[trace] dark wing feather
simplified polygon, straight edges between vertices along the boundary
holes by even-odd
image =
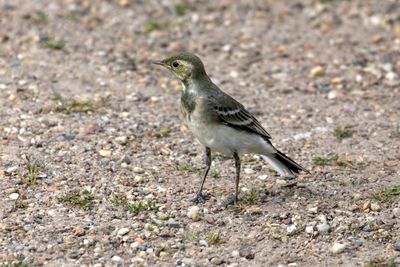
[[[268,132],[264,129],[256,118],[249,112],[238,102],[229,96],[225,94],[220,94],[215,98],[211,99],[211,104],[218,116],[221,121],[227,125],[239,129],[244,130],[258,134],[262,136],[267,139],[272,139]]]

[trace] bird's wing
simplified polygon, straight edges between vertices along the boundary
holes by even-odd
[[[223,93],[213,97],[212,96],[210,103],[221,121],[223,123],[229,126],[243,130],[255,133],[260,135],[267,139],[271,139],[270,134],[266,131],[255,117],[249,112],[244,108],[244,106],[228,95]]]

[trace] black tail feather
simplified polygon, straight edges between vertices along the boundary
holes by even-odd
[[[304,171],[308,173],[309,173],[309,171],[281,152],[279,151],[276,152],[275,157],[291,171],[294,173],[298,174],[301,172],[299,171]]]

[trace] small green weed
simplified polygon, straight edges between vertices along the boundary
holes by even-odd
[[[248,205],[253,205],[257,203],[259,201],[260,197],[260,191],[258,189],[254,188],[253,188],[248,192],[247,192],[243,200],[243,202],[247,204]]]
[[[24,176],[23,181],[26,185],[34,185],[38,182],[37,181],[39,170],[37,165],[28,161],[27,166],[27,174]]]
[[[187,8],[184,2],[185,1],[181,1],[180,3],[175,5],[175,10],[176,14],[180,16],[184,16],[187,12]]]
[[[216,178],[216,179],[221,177],[221,173],[217,170],[213,170],[211,173],[211,177]]]
[[[131,203],[126,205],[126,207],[130,213],[134,213],[132,214],[137,215],[141,212],[144,211],[157,211],[159,210],[159,206],[156,203],[152,202],[138,202],[136,203]]]
[[[86,210],[90,209],[92,207],[92,203],[93,197],[91,191],[87,190],[81,190],[83,191],[76,190],[59,197],[58,200],[59,202],[68,204],[72,207],[78,206],[79,207]]]
[[[87,101],[79,101],[75,100],[69,101],[65,100],[61,95],[57,94],[56,94],[53,99],[58,102],[58,105],[56,109],[56,112],[60,112],[68,114],[73,113],[86,113],[94,111],[94,105],[91,103]]]
[[[352,137],[353,133],[354,132],[350,129],[354,127],[351,125],[347,125],[343,127],[339,127],[334,130],[334,135],[339,138],[344,139],[342,138],[347,138]]]
[[[339,158],[339,156],[337,155],[335,155],[331,157],[314,157],[313,160],[316,165],[323,166],[329,165],[336,162]]]
[[[43,41],[43,46],[44,48],[56,50],[64,52],[66,54],[70,54],[70,51],[67,49],[66,44],[65,42],[53,40],[51,39],[47,39]]]
[[[162,138],[169,137],[171,135],[172,131],[172,129],[171,128],[167,128],[163,130],[154,134],[155,137],[158,138]]]
[[[392,203],[395,199],[395,198],[400,196],[400,185],[396,185],[385,189],[380,192],[376,193],[372,195],[372,198],[383,203]]]
[[[206,239],[209,245],[210,244],[219,244],[223,243],[223,241],[220,233],[218,232],[212,232],[208,234]]]
[[[128,204],[126,196],[122,194],[118,194],[116,195],[111,199],[111,203],[115,205],[116,206],[126,206]]]

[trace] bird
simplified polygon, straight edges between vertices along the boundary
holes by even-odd
[[[248,111],[244,106],[213,83],[207,74],[203,63],[199,57],[194,54],[186,52],[170,55],[167,59],[153,61],[152,63],[165,67],[179,79],[182,85],[181,100],[181,109],[186,125],[205,148],[205,167],[200,186],[193,200],[197,203],[204,202],[207,196],[203,192],[203,188],[212,163],[212,153],[216,152],[234,159],[236,168],[235,185],[235,193],[227,205],[238,203],[241,162],[240,156],[244,154],[259,154],[282,176],[292,179],[302,171],[307,172],[309,171],[273,146],[270,135],[263,127],[253,114]]]

